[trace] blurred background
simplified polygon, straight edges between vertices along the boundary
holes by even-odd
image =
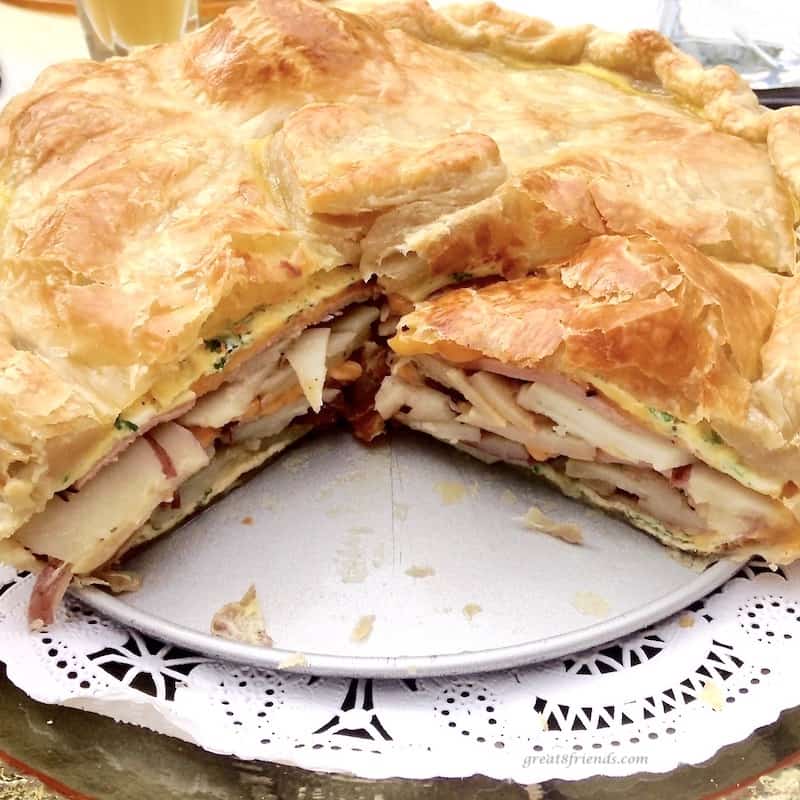
[[[78,14],[84,31],[87,47],[92,58],[102,60],[114,56],[124,56],[137,47],[166,42],[174,41],[235,4],[236,0],[122,0],[7,0],[7,3],[28,9],[70,15]]]
[[[734,66],[758,89],[800,85],[800,3],[795,0],[618,0],[613,3],[599,3],[589,0],[502,0],[502,5],[565,25],[590,22],[606,29],[621,31],[644,27],[658,29],[705,64],[725,63]],[[247,0],[62,0],[0,0],[0,6],[11,5],[65,15],[80,14],[91,56],[98,59],[123,54],[133,47],[174,39],[202,24],[231,6]],[[8,25],[0,29],[0,58],[7,55],[4,44],[12,47]],[[432,5],[444,5],[449,0],[431,0]]]
[[[58,12],[75,13],[75,0],[4,0],[8,3],[29,8]],[[245,0],[200,0],[200,14],[202,18],[210,18],[220,13],[230,6],[239,3],[245,2]],[[128,4],[134,7],[138,4],[134,2]]]

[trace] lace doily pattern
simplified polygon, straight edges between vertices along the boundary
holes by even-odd
[[[37,700],[85,708],[188,740],[214,752],[373,777],[465,776],[476,772],[529,784],[549,779],[668,771],[683,763],[700,763],[724,745],[746,738],[755,728],[773,721],[782,710],[800,703],[800,686],[794,674],[800,636],[800,566],[774,571],[755,561],[715,593],[657,626],[591,651],[529,668],[454,678],[407,680],[334,679],[292,675],[211,660],[121,627],[72,599],[66,602],[53,626],[33,634],[27,632],[25,612],[33,577],[0,566],[0,654],[12,681]]]

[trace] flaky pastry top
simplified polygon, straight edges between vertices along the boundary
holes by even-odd
[[[665,414],[692,425],[705,424],[709,435],[734,447],[746,465],[782,481],[800,482],[800,440],[797,422],[798,277],[783,277],[752,264],[729,262],[707,256],[666,229],[654,229],[650,234],[597,236],[565,261],[553,263],[536,275],[482,286],[455,289],[420,303],[400,320],[392,348],[401,355],[434,354],[466,365],[487,358],[519,370],[553,371],[611,392],[612,399],[623,398],[623,409],[631,400],[658,415]]]
[[[653,31],[609,35],[589,25],[563,29],[487,4],[433,10],[420,0],[336,8],[305,0],[261,0],[230,11],[185,40],[103,63],[73,62],[50,68],[0,116],[0,538],[7,536],[51,496],[73,457],[107,432],[118,414],[201,345],[203,338],[224,331],[253,310],[302,291],[314,274],[345,264],[357,265],[366,279],[375,273],[385,289],[417,299],[454,281],[487,274],[514,278],[585,252],[596,237],[632,236],[657,229],[694,256],[758,278],[735,281],[737,315],[747,308],[762,350],[731,344],[728,361],[740,379],[771,387],[763,407],[787,436],[798,423],[795,338],[797,292],[790,278],[797,266],[796,229],[800,188],[800,114],[763,110],[746,84],[728,67],[706,70]],[[599,303],[611,317],[623,308],[604,298]],[[728,334],[741,323],[720,322]]]

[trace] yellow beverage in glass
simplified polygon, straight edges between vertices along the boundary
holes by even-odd
[[[186,32],[197,27],[197,0],[78,0],[78,8],[85,30],[90,51],[93,57],[100,59],[115,55],[123,55],[138,47],[177,40]]]
[[[36,10],[70,13],[75,13],[75,0],[0,0],[0,1]],[[240,5],[245,3],[249,0],[200,0],[199,7],[199,14],[201,21],[207,21],[220,14],[233,5]]]

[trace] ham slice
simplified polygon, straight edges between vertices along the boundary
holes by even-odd
[[[529,462],[529,454],[525,447],[516,442],[503,437],[489,433],[485,433],[481,435],[478,446],[481,450],[505,462],[527,466]]]
[[[79,490],[89,481],[105,466],[117,460],[121,454],[125,450],[135,441],[149,431],[161,424],[182,416],[188,412],[196,402],[194,398],[157,416],[142,424],[136,432],[117,441],[107,455],[93,466],[89,471],[72,485]]]
[[[468,369],[478,369],[512,378],[528,383],[540,383],[590,408],[594,411],[605,416],[617,425],[633,429],[641,429],[640,425],[619,411],[602,397],[597,395],[590,385],[578,383],[558,373],[532,368],[514,367],[492,359],[479,359],[468,364]]]
[[[116,461],[108,466],[79,493],[70,495],[68,503],[57,497],[52,498],[41,512],[33,516],[16,534],[17,541],[34,553],[47,554],[55,559],[72,564],[76,574],[87,574],[107,563],[127,540],[149,517],[160,502],[170,502],[181,483],[207,465],[209,461],[208,453],[188,430],[171,421],[163,424],[149,434],[168,455],[175,472],[175,477],[167,477],[163,466],[150,442],[139,439]]]
[[[28,609],[28,619],[31,630],[36,630],[53,623],[55,618],[55,613],[61,602],[72,578],[72,566],[66,563],[53,561],[46,564],[38,576],[33,589]]]
[[[569,460],[566,465],[566,474],[570,477],[591,483],[595,481],[615,487],[635,497],[623,501],[634,506],[638,506],[658,520],[688,532],[700,532],[709,529],[703,517],[690,507],[681,492],[671,486],[668,480],[652,471],[623,466],[575,461]]]
[[[615,412],[613,416],[599,411],[596,397],[574,396],[541,382],[525,384],[519,391],[517,398],[522,407],[552,419],[567,432],[583,439],[614,457],[634,463],[645,463],[660,472],[691,463],[693,459],[688,451],[667,438],[631,423]]]
[[[480,370],[497,374],[525,382],[542,382],[557,388],[574,389],[583,393],[589,386],[583,386],[559,374],[540,369],[519,367],[488,358],[481,358],[460,366],[470,371],[476,371]]]
[[[494,425],[481,414],[476,408],[472,407],[465,413],[459,416],[457,420],[474,426],[495,435],[520,444],[538,461],[545,461],[554,456],[561,455],[584,460],[593,460],[596,452],[593,446],[579,438],[566,434],[562,436],[555,432],[551,426],[541,425],[524,430],[509,424],[503,427]]]
[[[150,446],[157,457],[160,463],[163,474],[167,479],[171,479],[177,477],[177,471],[168,453],[155,437],[146,435],[145,439]]]

